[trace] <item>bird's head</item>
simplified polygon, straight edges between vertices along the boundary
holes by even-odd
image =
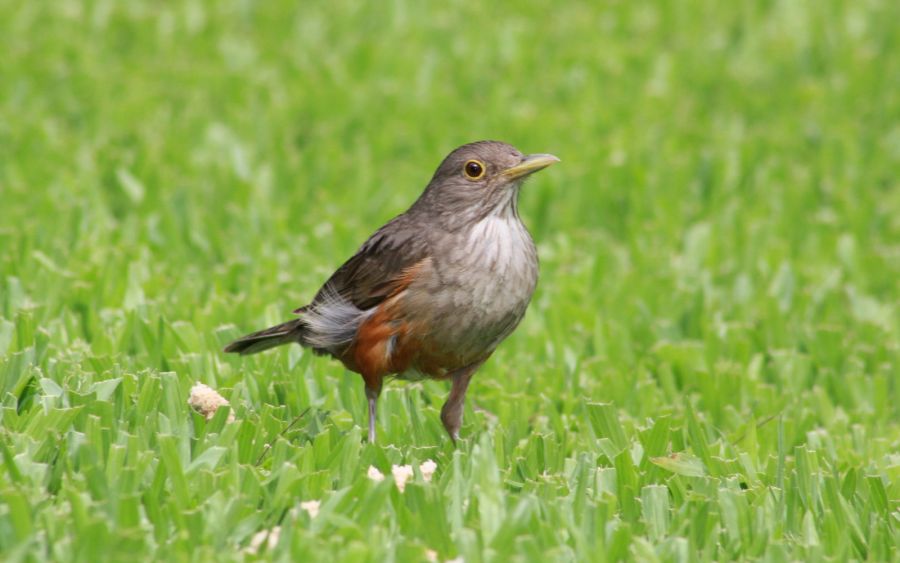
[[[524,155],[510,144],[494,141],[481,141],[461,146],[453,151],[443,160],[416,206],[422,206],[443,216],[483,217],[492,213],[516,213],[516,205],[519,188],[528,176],[558,161],[558,157],[548,154],[538,154]]]

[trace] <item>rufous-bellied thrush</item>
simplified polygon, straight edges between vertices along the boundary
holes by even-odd
[[[376,405],[385,376],[395,375],[404,379],[434,378],[451,380],[451,390],[440,417],[451,438],[458,439],[466,391],[473,374],[520,322],[529,303],[538,278],[538,261],[535,246],[517,211],[518,190],[529,175],[559,161],[550,154],[523,155],[513,147],[502,142],[482,141],[458,147],[443,160],[423,193],[410,208],[374,233],[328,280],[309,304],[293,311],[300,317],[243,337],[229,344],[224,350],[247,355],[292,342],[340,360],[349,370],[362,374],[368,399],[370,444],[375,441]]]

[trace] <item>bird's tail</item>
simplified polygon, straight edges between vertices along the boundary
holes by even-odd
[[[254,354],[278,346],[294,342],[301,342],[306,325],[298,318],[290,321],[244,336],[228,344],[223,350],[227,353],[237,353],[243,355]]]

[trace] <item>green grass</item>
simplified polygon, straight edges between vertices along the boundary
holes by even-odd
[[[427,550],[468,562],[520,560],[900,560],[900,26],[900,3],[887,0],[723,2],[483,3],[225,2],[0,1],[0,466],[0,558],[7,560],[424,560]],[[541,250],[542,278],[528,316],[474,379],[459,447],[450,445],[438,420],[446,385],[389,383],[382,398],[377,446],[364,443],[365,402],[359,377],[295,347],[245,359],[219,352],[230,338],[287,318],[374,229],[413,201],[446,151],[481,137],[507,140],[527,152],[553,152],[564,160],[526,185],[519,207]],[[232,402],[237,420],[227,425],[224,411],[208,422],[185,403],[196,381],[214,386]],[[432,483],[417,475],[401,494],[390,480],[392,464],[418,464],[427,458],[439,465]],[[252,556],[245,551],[255,533],[281,525],[280,542]],[[299,506],[311,499],[323,503],[315,519]],[[370,464],[389,476],[379,484],[365,477]]]

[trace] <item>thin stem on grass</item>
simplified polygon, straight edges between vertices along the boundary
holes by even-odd
[[[301,419],[310,411],[311,407],[307,407],[307,408],[294,418],[289,425],[284,428],[276,437],[277,438],[283,436]],[[271,448],[271,443],[266,444],[263,451],[254,466],[259,466],[263,460],[265,456]]]

